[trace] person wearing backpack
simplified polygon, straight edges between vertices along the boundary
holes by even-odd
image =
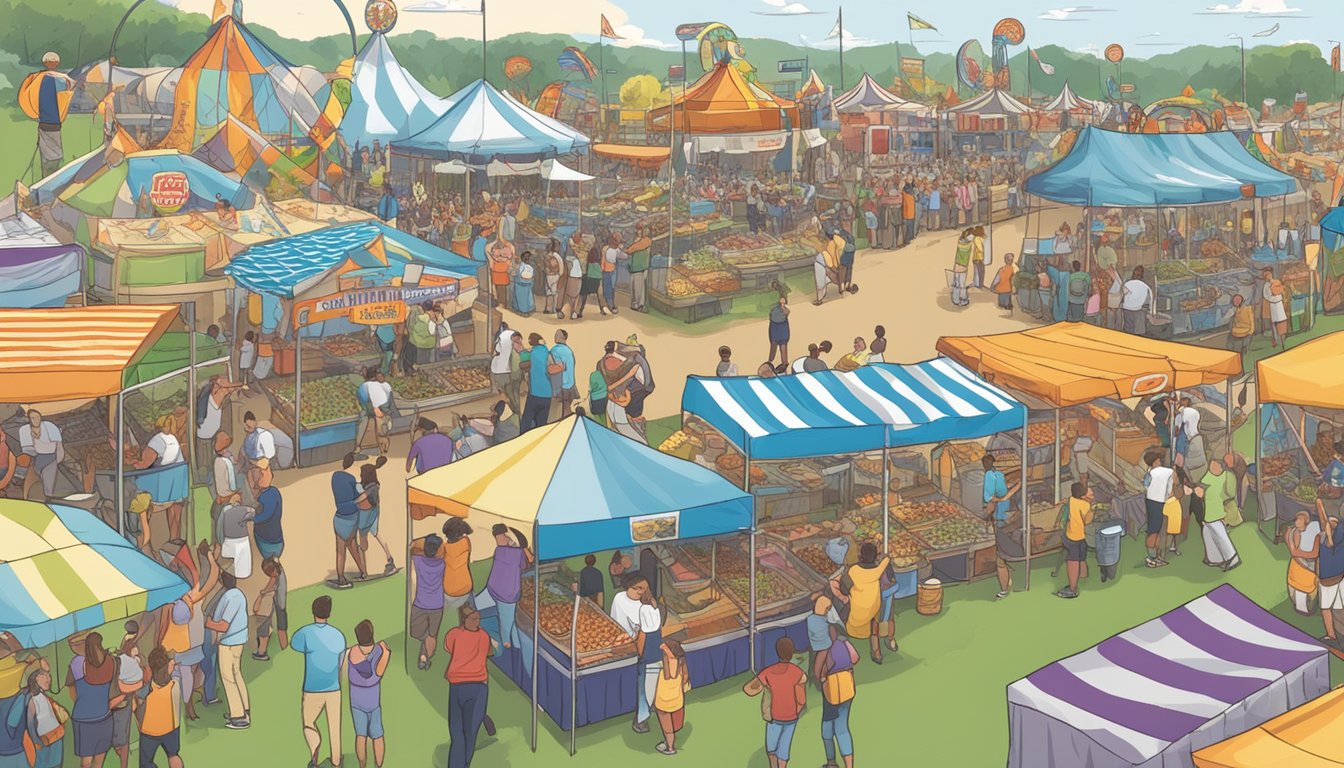
[[[1088,570],[1086,560],[1088,548],[1085,527],[1093,521],[1092,503],[1094,499],[1093,491],[1082,481],[1072,483],[1070,497],[1065,503],[1060,512],[1063,524],[1063,545],[1069,584],[1067,588],[1055,594],[1066,599],[1078,598],[1078,581],[1087,575]]]
[[[1068,296],[1067,320],[1073,322],[1082,322],[1086,315],[1086,306],[1091,290],[1092,283],[1090,274],[1082,270],[1081,263],[1075,259],[1071,265],[1071,271],[1068,277],[1066,285]]]

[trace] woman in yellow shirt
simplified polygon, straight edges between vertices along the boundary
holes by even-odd
[[[1063,541],[1069,585],[1068,588],[1057,593],[1061,598],[1072,599],[1078,597],[1078,583],[1081,577],[1086,577],[1088,570],[1086,560],[1088,546],[1086,540],[1086,526],[1093,521],[1092,503],[1094,499],[1093,491],[1084,483],[1076,482],[1071,485],[1071,493],[1065,518]]]
[[[675,737],[684,725],[685,692],[691,688],[683,647],[676,640],[664,639],[661,645],[663,668],[657,679],[653,704],[664,739],[656,748],[659,753],[667,755],[676,755]]]
[[[847,634],[855,640],[868,639],[870,646],[870,658],[877,664],[883,663],[879,640],[878,620],[881,606],[882,578],[889,575],[890,561],[886,556],[878,560],[876,544],[870,541],[861,545],[858,563],[850,567],[842,579],[839,588],[841,595],[849,604],[849,612],[846,627]]]
[[[151,764],[160,748],[165,752],[170,768],[183,768],[183,762],[180,756],[180,729],[177,687],[177,682],[172,676],[172,664],[164,647],[158,646],[151,651],[148,660],[152,683],[150,691],[139,705],[138,714],[140,735],[139,746],[141,764]]]

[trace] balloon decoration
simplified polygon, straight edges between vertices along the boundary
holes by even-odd
[[[982,85],[982,68],[976,57],[971,53],[971,49],[978,44],[974,40],[968,40],[959,48],[956,58],[956,72],[959,83],[964,87],[973,91],[979,90]]]
[[[398,9],[392,0],[369,0],[365,8],[365,22],[369,29],[376,34],[388,34],[396,24],[398,17]]]
[[[580,75],[585,79],[591,81],[597,74],[596,68],[589,58],[580,50],[576,47],[571,46],[565,48],[559,56],[557,62],[561,70],[575,73]]]
[[[1025,30],[1023,24],[1015,18],[1005,18],[997,22],[993,29],[992,38],[992,64],[994,87],[1006,90],[1011,89],[1011,75],[1008,64],[1008,46],[1021,44],[1025,38]]]
[[[1122,46],[1118,44],[1111,44],[1106,47],[1104,53],[1105,59],[1111,63],[1118,64],[1124,60],[1125,52]]]
[[[503,66],[503,70],[506,78],[511,81],[515,81],[525,77],[532,71],[533,66],[531,60],[525,56],[512,56],[505,60]]]

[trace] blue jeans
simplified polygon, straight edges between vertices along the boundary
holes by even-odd
[[[218,670],[218,643],[214,633],[207,631],[206,640],[202,647],[204,652],[204,657],[200,664],[203,677],[203,697],[206,702],[214,702],[217,698]]]
[[[770,721],[766,723],[765,742],[767,754],[776,756],[778,760],[787,762],[790,755],[791,742],[798,722],[796,719],[788,721]]]
[[[849,726],[849,716],[852,699],[836,706],[836,717],[831,720],[823,720],[821,727],[821,732],[824,748],[828,763],[834,763],[836,759],[836,749],[837,745],[841,756],[847,757],[853,755],[853,741]]]
[[[662,672],[663,666],[660,661],[648,664],[641,663],[637,667],[637,704],[636,721],[642,723],[646,722],[650,716],[651,707],[656,688],[658,677]]]
[[[603,294],[607,306],[612,309],[616,308],[614,303],[616,283],[616,270],[606,271],[602,273],[602,282]]]
[[[512,648],[518,648],[516,624],[516,603],[497,602],[496,607],[499,620],[501,646],[506,644]]]
[[[885,622],[891,620],[894,616],[895,594],[900,586],[894,583],[891,586],[881,591],[881,606],[880,621]]]
[[[448,721],[450,734],[450,747],[448,761],[448,768],[469,768],[473,758],[478,734],[486,715],[488,699],[488,687],[486,683],[456,683],[449,685]]]

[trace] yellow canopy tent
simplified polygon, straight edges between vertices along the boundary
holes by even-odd
[[[151,348],[179,313],[176,306],[118,305],[63,309],[0,310],[0,402],[46,402],[94,398],[115,395],[122,391],[125,372]]]
[[[1344,409],[1344,332],[1338,332],[1312,341],[1257,362],[1258,400],[1262,403],[1280,403],[1330,409]]]
[[[1268,768],[1272,766],[1299,768],[1337,768],[1344,765],[1344,741],[1339,738],[1340,729],[1344,726],[1344,689],[1336,689],[1308,703],[1289,711],[1253,729],[1193,753],[1192,757],[1197,768]]]
[[[960,362],[993,384],[1033,396],[1057,408],[1084,404],[1101,398],[1126,399],[1222,382],[1242,373],[1242,361],[1237,353],[1171,342],[1157,341],[1087,324],[1064,322],[1018,332],[985,336],[940,338],[937,351]]]

